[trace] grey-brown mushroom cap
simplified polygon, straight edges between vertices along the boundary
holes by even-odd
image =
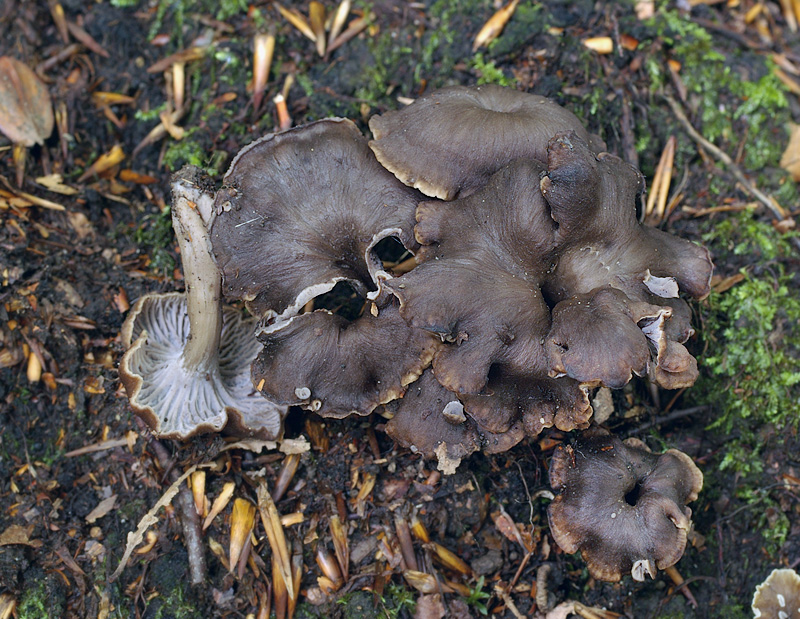
[[[419,377],[430,362],[438,342],[437,338],[424,331],[410,327],[400,316],[395,299],[393,304],[369,311],[352,321],[324,310],[320,310],[293,317],[279,329],[263,330],[259,336],[264,347],[252,365],[252,381],[268,399],[283,405],[297,405],[327,417],[341,418],[352,414],[367,415],[380,405],[402,396],[407,386]]]
[[[385,405],[385,413],[393,415],[386,425],[386,432],[399,444],[421,454],[427,458],[437,458],[438,468],[446,474],[454,473],[462,459],[481,448],[481,442],[474,422],[465,414],[463,405],[454,394],[443,387],[437,382],[431,370],[427,369],[420,378],[408,387],[404,396]]]
[[[547,294],[556,301],[578,294],[587,294],[596,288],[611,286],[622,290],[633,299],[645,301],[654,289],[653,277],[663,282],[672,277],[682,291],[697,299],[708,295],[713,267],[707,249],[659,230],[638,224],[636,217],[636,199],[644,187],[642,176],[634,167],[607,153],[595,154],[581,137],[573,133],[558,134],[549,142],[547,171],[541,182],[541,190],[558,225],[557,239],[559,262],[544,286]]]
[[[567,377],[557,379],[541,376],[511,373],[496,365],[490,372],[487,386],[483,393],[471,395],[463,394],[459,396],[471,418],[475,420],[484,439],[484,451],[502,451],[500,437],[510,433],[518,442],[523,436],[536,437],[546,428],[555,427],[564,431],[588,428],[592,413],[587,387]]]
[[[589,134],[575,115],[546,98],[495,85],[473,86],[454,86],[441,89],[420,98],[404,109],[372,117],[368,123],[375,139],[369,143],[381,163],[404,183],[418,189],[429,196],[447,200],[466,195],[483,186],[497,170],[519,158],[546,160],[547,141],[557,132],[573,130],[598,151],[605,150],[605,146],[600,139]]]
[[[285,319],[297,313],[307,301],[331,289],[338,281],[347,281],[362,293],[376,288],[383,273],[381,263],[372,250],[382,238],[393,236],[412,252],[416,246],[413,236],[415,209],[421,194],[403,185],[377,162],[365,139],[350,120],[326,119],[280,133],[268,135],[242,150],[231,165],[215,201],[218,214],[211,231],[214,255],[223,275],[223,294],[229,298],[245,300],[249,309],[259,318],[276,314]]]
[[[222,431],[231,419],[235,420],[231,427],[236,435],[254,436],[271,440],[280,436],[287,407],[274,405],[255,391],[250,380],[250,365],[261,347],[253,335],[254,321],[243,319],[241,313],[231,308],[223,308],[218,362],[194,370],[185,368],[182,357],[189,335],[189,322],[185,293],[149,294],[139,299],[132,309],[123,327],[121,340],[129,347],[120,364],[120,376],[133,409],[158,437],[185,439],[197,434]]]
[[[784,568],[773,570],[764,582],[756,587],[751,606],[754,613],[754,619],[800,619],[800,576],[792,569]]]
[[[542,341],[549,328],[549,309],[538,286],[549,264],[554,228],[538,190],[540,165],[535,162],[518,160],[495,174],[486,187],[466,198],[450,202],[422,202],[417,209],[416,238],[423,246],[418,253],[422,263],[410,272],[387,282],[387,286],[401,301],[401,315],[412,325],[439,335],[445,343],[436,354],[433,365],[437,381],[457,394],[477,394],[485,387],[491,366],[500,363],[513,371],[518,370],[547,375],[547,360]]]
[[[695,499],[702,486],[702,474],[687,455],[672,449],[663,454],[654,454],[635,444],[628,445],[617,438],[599,431],[588,431],[575,445],[558,446],[550,464],[550,481],[554,491],[559,493],[548,508],[548,517],[552,534],[559,546],[567,553],[580,551],[593,577],[607,581],[617,581],[628,572],[638,581],[676,563],[683,554],[690,525],[691,510],[685,504]]]
[[[670,306],[658,306],[632,300],[621,291],[610,287],[604,287],[583,295],[576,295],[558,303],[553,310],[552,327],[546,341],[552,376],[565,375],[584,383],[599,384],[613,388],[620,388],[630,380],[633,373],[641,376],[647,373],[651,353],[646,332],[663,338],[663,330],[646,330],[654,322],[661,323],[672,314]]]

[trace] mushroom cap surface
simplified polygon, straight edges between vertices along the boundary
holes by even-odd
[[[376,161],[365,139],[350,120],[326,119],[297,128],[263,137],[242,150],[233,161],[215,201],[217,216],[211,230],[213,250],[223,276],[223,294],[229,298],[244,300],[251,311],[260,318],[271,315],[286,319],[299,312],[307,301],[332,289],[338,281],[347,281],[362,293],[377,288],[383,274],[381,262],[371,251],[381,239],[394,235],[408,250],[417,248],[412,234],[419,193],[403,185]]]
[[[387,404],[384,410],[393,415],[386,426],[386,433],[401,445],[421,453],[427,458],[437,458],[438,468],[447,474],[452,474],[463,458],[481,448],[481,442],[474,422],[465,414],[463,405],[453,393],[447,390],[438,383],[430,370],[426,370],[420,378],[409,386],[403,397]]]
[[[752,601],[752,608],[755,619],[796,619],[800,618],[800,576],[792,569],[774,569],[764,582],[757,586]]]
[[[411,327],[401,318],[395,301],[377,310],[377,315],[369,311],[352,321],[323,309],[293,317],[279,329],[262,330],[259,335],[263,348],[252,365],[253,382],[268,399],[284,405],[297,405],[327,417],[343,418],[351,414],[367,415],[380,405],[402,396],[407,386],[419,377],[430,362],[438,342],[431,334]]]
[[[422,202],[417,209],[416,238],[423,246],[418,255],[422,262],[410,272],[387,282],[387,287],[400,299],[402,315],[414,326],[438,334],[447,344],[437,352],[433,365],[437,381],[457,394],[478,394],[485,388],[492,365],[499,364],[510,369],[547,375],[547,359],[542,340],[549,328],[549,310],[539,287],[548,266],[548,255],[552,248],[553,226],[537,189],[541,165],[532,161],[518,160],[495,174],[485,188],[465,198],[450,202]]]
[[[189,337],[189,321],[185,293],[168,293],[146,295],[136,302],[123,326],[122,339],[128,349],[120,364],[120,375],[133,409],[158,437],[184,439],[200,433],[221,431],[230,422],[238,435],[248,435],[270,440],[279,437],[287,408],[271,403],[255,391],[250,379],[250,365],[261,347],[253,335],[254,321],[243,319],[241,313],[231,308],[223,308],[218,364],[209,364],[194,371],[187,370],[182,359],[184,349]]]
[[[372,117],[368,123],[375,139],[369,143],[379,161],[405,184],[416,188],[429,196],[447,200],[466,195],[483,186],[497,170],[519,158],[545,161],[547,141],[558,131],[573,130],[598,150],[606,150],[600,139],[589,134],[575,115],[547,98],[493,85],[483,85],[474,87],[454,86],[441,89],[420,98],[406,108]]]
[[[548,517],[552,534],[561,549],[568,553],[580,551],[594,579],[617,582],[625,572],[640,580],[676,563],[683,554],[690,525],[691,510],[685,505],[695,499],[702,487],[703,475],[688,456],[673,448],[662,454],[653,454],[639,441],[630,439],[625,442],[598,429],[588,431],[573,445],[559,445],[550,464],[550,484],[558,494],[548,508]]]

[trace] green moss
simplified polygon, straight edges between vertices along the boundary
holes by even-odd
[[[173,270],[175,266],[175,262],[168,250],[174,237],[172,227],[171,210],[168,205],[163,210],[155,214],[148,214],[143,217],[140,227],[134,231],[134,240],[141,249],[151,257],[151,268],[157,272],[166,273]]]
[[[711,34],[679,12],[662,10],[647,23],[654,31],[655,37],[666,46],[666,58],[652,55],[645,61],[654,91],[663,86],[667,78],[664,72],[667,57],[681,62],[680,77],[687,90],[692,106],[698,113],[698,128],[705,138],[726,150],[737,148],[743,136],[746,140],[743,163],[747,168],[756,170],[768,165],[777,165],[786,136],[784,125],[789,119],[788,103],[785,94],[785,87],[773,73],[773,63],[756,54],[724,55],[715,50]]]
[[[517,82],[516,78],[507,76],[501,69],[497,68],[493,61],[484,59],[483,54],[477,52],[470,62],[470,68],[477,73],[478,77],[477,84],[497,84],[503,86],[514,86]]]
[[[796,327],[800,320],[800,291],[795,274],[786,261],[793,254],[788,235],[779,235],[768,222],[758,221],[746,212],[717,223],[703,237],[713,253],[729,263],[743,262],[748,265],[740,271],[745,279],[725,292],[711,294],[704,306],[701,335],[708,352],[702,359],[702,374],[693,392],[694,396],[714,407],[717,417],[711,426],[726,432],[737,432],[738,438],[728,444],[720,467],[745,472],[753,469],[753,452],[760,443],[755,433],[767,423],[779,428],[797,425],[800,418],[800,334]]]
[[[32,580],[22,593],[17,608],[17,619],[45,619],[51,617],[62,617],[64,612],[63,597],[59,595],[55,595],[52,589],[50,579],[44,578]]]
[[[168,596],[161,598],[156,598],[161,604],[154,616],[154,619],[193,619],[198,617],[198,610],[192,601],[191,596],[187,596],[184,587],[184,583],[180,583],[171,590]]]
[[[203,167],[206,161],[207,152],[199,142],[199,141],[191,139],[193,134],[198,130],[195,127],[185,132],[183,139],[179,140],[171,140],[166,149],[163,159],[163,163],[166,168],[171,171],[175,171],[184,165],[188,164]]]

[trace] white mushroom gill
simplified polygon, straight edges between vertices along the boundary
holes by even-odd
[[[187,292],[147,295],[137,301],[123,327],[122,340],[129,348],[120,365],[120,373],[133,408],[148,424],[157,436],[184,439],[197,433],[221,431],[227,424],[238,434],[251,434],[270,439],[278,438],[286,407],[277,406],[262,397],[252,386],[249,367],[261,347],[253,334],[255,321],[243,318],[234,308],[221,308],[221,276],[212,256],[208,231],[212,214],[213,195],[201,190],[195,179],[197,172],[191,171],[173,180],[173,225],[180,248]]]

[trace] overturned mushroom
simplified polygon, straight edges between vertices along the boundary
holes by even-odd
[[[770,618],[779,619],[800,619],[800,577],[793,569],[774,569],[764,582],[757,586],[751,605],[755,619],[766,619]]]
[[[580,551],[593,577],[605,581],[617,581],[627,572],[636,580],[643,581],[646,573],[655,578],[656,571],[674,565],[683,554],[690,525],[691,510],[685,505],[696,499],[703,483],[703,475],[687,455],[672,448],[663,454],[654,454],[640,441],[633,439],[622,441],[599,429],[588,430],[574,445],[561,446],[557,448],[550,465],[550,484],[559,493],[548,508],[549,523],[554,539],[565,552],[572,553]]]
[[[598,151],[605,150],[605,146],[599,138],[588,133],[575,115],[547,98],[493,85],[474,87],[455,86],[441,89],[418,99],[405,109],[372,117],[369,124],[375,138],[370,144],[380,162],[406,184],[419,189],[427,195],[447,200],[465,196],[483,186],[496,171],[515,160],[523,158],[545,161],[547,141],[558,131],[574,130]]]
[[[346,281],[363,294],[378,287],[380,280],[387,276],[373,250],[380,240],[394,236],[408,249],[414,249],[413,229],[419,193],[402,185],[376,161],[364,138],[351,121],[342,119],[326,119],[301,127],[261,138],[241,151],[234,160],[216,197],[215,204],[218,214],[212,228],[213,250],[223,274],[223,289],[226,297],[245,300],[250,310],[259,317],[281,322],[298,313],[308,301],[332,289],[337,282]]]
[[[233,308],[222,308],[220,301],[220,274],[212,257],[206,223],[212,216],[211,195],[198,170],[184,167],[173,180],[173,223],[180,248],[186,286],[186,293],[151,294],[138,300],[123,326],[122,337],[124,344],[129,347],[120,364],[120,375],[134,411],[145,420],[156,436],[185,439],[197,433],[219,431],[225,428],[239,435],[254,435],[268,440],[279,436],[286,408],[269,402],[253,390],[249,367],[260,348],[253,335],[254,320],[246,320]]]

